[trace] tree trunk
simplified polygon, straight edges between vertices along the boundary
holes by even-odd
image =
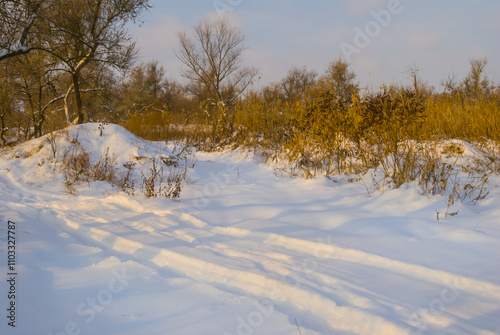
[[[34,114],[33,118],[34,128],[34,134],[35,138],[38,138],[42,136],[43,134],[43,125],[45,121],[45,115],[43,111],[38,111],[38,112]]]
[[[2,146],[6,146],[7,145],[7,141],[5,137],[6,128],[5,125],[5,118],[4,120],[5,115],[3,114],[1,114],[0,117],[1,123],[0,138],[2,142]]]
[[[67,124],[68,126],[71,122],[70,119],[70,115],[68,103],[68,98],[70,94],[73,89],[73,85],[72,83],[66,94],[64,97],[64,108]]]
[[[75,97],[77,113],[78,117],[77,120],[77,124],[83,124],[84,120],[84,117],[82,103],[81,94],[79,84],[79,73],[75,73],[74,75],[73,73],[73,82]]]

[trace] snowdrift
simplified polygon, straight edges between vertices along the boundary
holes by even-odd
[[[64,192],[74,195],[89,188],[91,183],[103,182],[92,187],[108,193],[121,191],[133,196],[137,192],[152,196],[164,195],[167,191],[161,188],[176,187],[175,182],[167,179],[177,177],[180,183],[185,176],[186,168],[194,166],[194,159],[186,148],[179,149],[162,142],[149,142],[135,136],[120,126],[111,124],[87,124],[71,126],[66,129],[49,134],[18,146],[11,150],[7,149],[2,152],[4,159],[15,159],[22,169],[16,168],[9,174],[15,182],[26,184],[39,189],[49,189],[60,192],[62,186]],[[6,167],[6,171],[10,172],[10,168]]]
[[[474,206],[461,203],[454,204],[452,210],[458,215],[437,217],[436,213],[447,211],[446,196],[422,196],[415,184],[369,195],[363,183],[337,182],[321,177],[312,180],[277,178],[273,169],[240,152],[211,153],[195,152],[170,144],[144,141],[116,125],[85,124],[67,129],[0,152],[0,269],[4,275],[10,271],[7,266],[8,221],[15,222],[16,252],[15,299],[10,299],[2,285],[0,305],[7,309],[11,301],[15,301],[16,328],[9,326],[5,318],[0,324],[2,334],[253,334],[500,334],[500,193],[493,178],[488,196]],[[183,172],[182,195],[175,200],[147,195],[144,181],[151,177],[154,162],[157,170],[163,168],[164,188],[171,173]],[[108,180],[77,178],[86,174],[80,167],[108,167]],[[133,194],[125,192],[119,182],[127,175],[134,188]],[[87,159],[90,165],[68,165],[68,157]],[[66,184],[72,176],[75,192],[71,195]]]

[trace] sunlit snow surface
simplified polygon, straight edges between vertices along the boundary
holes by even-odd
[[[46,137],[0,151],[0,267],[2,275],[0,334],[162,334],[463,334],[500,334],[500,203],[499,178],[492,179],[489,196],[477,205],[456,205],[457,216],[436,220],[436,212],[446,212],[446,197],[423,197],[413,185],[369,196],[362,183],[335,183],[323,177],[312,180],[277,178],[272,168],[243,152],[196,153],[197,164],[187,172],[192,182],[183,186],[180,201],[158,198],[133,197],[104,182],[79,185],[77,197],[64,193],[63,176],[53,165],[58,158]],[[73,137],[97,160],[108,147],[120,166],[134,159],[172,154],[173,145],[140,140],[119,126],[89,124],[73,127],[54,144],[60,153]],[[16,328],[7,326],[7,219],[16,222],[17,264]],[[137,175],[147,167],[139,163],[133,167]]]

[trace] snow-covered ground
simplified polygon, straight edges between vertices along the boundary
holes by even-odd
[[[500,334],[500,190],[495,186],[500,180],[492,178],[489,197],[475,205],[454,205],[458,215],[437,220],[436,212],[446,212],[446,197],[423,197],[413,185],[370,196],[362,183],[336,183],[321,177],[312,180],[277,178],[271,168],[242,152],[196,153],[196,165],[186,171],[192,182],[183,185],[180,199],[148,198],[140,194],[138,184],[136,196],[129,196],[106,182],[82,183],[76,196],[66,194],[63,175],[56,167],[69,140],[76,137],[94,161],[108,148],[110,153],[115,153],[118,166],[135,160],[134,171],[136,177],[149,169],[147,157],[167,157],[174,148],[165,144],[148,142],[136,138],[119,126],[89,124],[72,127],[64,138],[46,137],[0,152],[0,268],[2,274],[0,296],[0,334],[104,334],[246,334]],[[15,286],[8,284],[8,220],[15,222],[16,253]],[[8,311],[11,301],[15,302],[15,328],[9,326]],[[16,298],[10,299],[7,292],[13,288]]]

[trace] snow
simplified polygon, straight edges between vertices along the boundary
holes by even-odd
[[[24,46],[19,43],[18,42],[16,48],[10,49],[0,49],[0,59],[2,59],[10,57],[12,55],[24,54],[29,52],[31,48]]]
[[[288,334],[500,334],[500,194],[497,179],[492,178],[489,197],[475,205],[458,204],[452,209],[459,215],[436,220],[436,211],[446,212],[446,197],[423,197],[414,185],[369,196],[362,183],[335,183],[321,176],[313,180],[278,178],[272,169],[245,152],[195,153],[196,166],[187,170],[192,182],[184,185],[179,201],[162,198],[147,198],[138,192],[132,197],[106,182],[81,183],[75,197],[64,192],[64,177],[57,167],[72,138],[76,137],[95,163],[108,148],[119,166],[134,161],[134,179],[150,168],[149,158],[174,157],[175,145],[141,140],[117,125],[87,124],[73,127],[50,140],[50,135],[0,152],[0,266],[3,277],[7,272],[7,219],[16,222],[17,271],[16,328],[9,327],[4,316],[0,324],[0,334]],[[2,277],[0,307],[5,311],[9,303],[5,281]]]

